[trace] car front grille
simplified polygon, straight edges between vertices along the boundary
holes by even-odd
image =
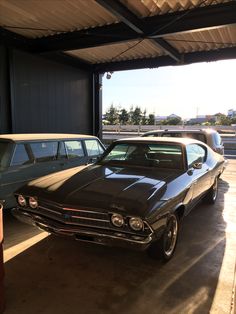
[[[27,208],[26,210],[24,207],[24,211],[28,211],[42,217],[49,218],[55,221],[65,225],[68,227],[73,226],[83,227],[91,229],[100,229],[117,232],[123,232],[125,233],[146,236],[151,234],[152,232],[149,226],[145,223],[144,230],[140,231],[134,231],[130,229],[127,221],[124,227],[120,228],[113,226],[110,219],[112,213],[106,212],[101,212],[101,210],[82,208],[70,208],[62,206],[58,204],[39,200],[39,207],[36,209]]]

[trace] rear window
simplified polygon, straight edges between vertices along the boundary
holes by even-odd
[[[30,143],[31,148],[36,162],[44,162],[53,160],[57,158],[58,144],[58,142],[38,142],[36,143]]]
[[[84,142],[87,150],[88,156],[92,156],[101,155],[104,151],[104,150],[100,144],[97,140],[85,140]]]
[[[9,165],[11,157],[12,145],[12,144],[5,142],[0,142],[0,169],[4,169],[5,168]]]
[[[204,134],[200,133],[182,132],[165,132],[161,134],[163,135],[161,136],[166,137],[179,137],[190,138],[198,140],[202,142],[206,143],[206,136]]]

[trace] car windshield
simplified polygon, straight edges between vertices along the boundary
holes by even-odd
[[[6,168],[9,164],[10,162],[11,153],[11,149],[12,145],[9,143],[5,142],[0,142],[0,170],[2,170]]]
[[[156,167],[157,168],[183,169],[183,160],[182,149],[181,145],[160,143],[117,143],[100,161],[99,163],[104,164],[116,164],[128,166]]]

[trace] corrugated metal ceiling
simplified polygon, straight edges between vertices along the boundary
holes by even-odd
[[[131,41],[127,43],[108,45],[100,47],[71,51],[67,51],[67,53],[73,56],[79,57],[79,58],[84,60],[93,64],[100,63],[110,62],[115,61],[121,61],[133,59],[143,58],[143,56],[148,58],[152,58],[166,54],[162,49],[157,47],[149,40],[134,40],[136,41]]]
[[[8,29],[26,37],[35,38],[52,35],[58,33],[67,32],[112,24],[121,21],[93,0],[5,0],[0,0],[0,25]],[[121,0],[128,8],[140,17],[144,17],[173,12],[200,6],[203,1],[205,5],[203,6],[229,2],[230,0],[146,0]]]
[[[93,48],[84,49],[65,52],[71,55],[93,64],[126,60],[142,58],[152,58],[164,55],[166,54],[164,50],[152,44],[151,40],[136,40],[128,43],[116,44]],[[163,38],[182,54],[197,51],[207,51],[236,46],[236,25],[221,28],[183,34],[169,35]]]
[[[201,6],[215,5],[216,4],[229,2],[231,0],[205,0],[207,1],[199,0],[144,0],[138,1],[134,0],[119,0],[139,17],[144,17],[175,12],[184,10],[191,9]]]
[[[14,0],[2,0],[0,3],[0,25],[7,29],[8,29],[26,37],[34,38],[51,35],[58,33],[66,32],[83,29],[116,23],[119,20],[93,0]],[[13,27],[23,27],[24,29]],[[11,26],[14,28],[8,27],[6,26]]]
[[[72,32],[76,30],[80,30],[118,23],[121,20],[93,0],[0,0],[0,26],[11,31],[26,37],[36,39],[62,33]],[[93,64],[147,58],[154,58],[160,56],[166,55],[166,51],[148,39],[139,39],[97,47],[68,51],[65,52],[70,55],[81,59]],[[195,51],[214,50],[220,48],[236,46],[236,26],[232,25],[214,29],[201,30],[187,33],[168,35],[162,37],[181,54]],[[124,5],[139,18],[154,16],[179,11],[195,8],[201,6],[212,6],[217,4],[230,2],[230,0],[127,0],[119,0]]]
[[[236,25],[232,26],[221,28],[203,31],[195,32],[184,34],[177,34],[170,36],[171,35],[164,37],[167,41],[181,53],[185,53],[197,51],[206,51],[229,47],[236,46]]]

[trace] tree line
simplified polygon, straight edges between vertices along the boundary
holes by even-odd
[[[128,125],[128,124],[133,125],[141,125],[139,124],[145,125],[147,124],[154,125],[155,121],[155,117],[154,114],[151,114],[147,115],[146,110],[146,108],[143,112],[140,107],[136,106],[135,109],[132,105],[128,111],[124,108],[118,108],[111,104],[109,108],[107,110],[104,116],[104,124],[109,124],[113,125],[117,124]]]
[[[148,116],[145,108],[143,112],[139,106],[131,106],[129,110],[127,110],[124,108],[118,108],[111,104],[109,108],[107,110],[104,115],[103,123],[105,124],[114,125],[118,124],[127,125],[154,125],[155,123],[155,115],[153,114],[148,114]],[[163,120],[161,123],[165,125],[171,124],[175,125],[179,124],[183,124],[181,118],[169,118],[171,119]]]
[[[119,124],[124,125],[155,125],[155,114],[147,114],[146,109],[142,110],[139,106],[131,106],[129,110],[127,110],[124,108],[117,108],[112,103],[105,113],[103,117],[103,124],[111,125],[115,125]],[[230,117],[223,114],[216,114],[214,119],[210,118],[206,121],[200,124],[202,125],[214,126],[215,125],[227,125],[236,124],[236,117]],[[161,121],[157,124],[164,125],[181,125],[185,124],[190,125],[199,124],[199,123],[184,122],[180,117],[167,117],[167,119]]]

